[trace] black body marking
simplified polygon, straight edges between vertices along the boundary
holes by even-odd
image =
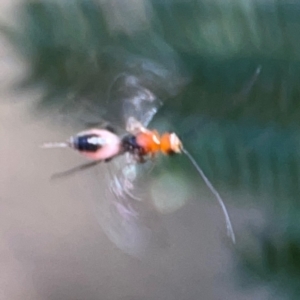
[[[133,135],[126,135],[122,140],[122,147],[124,152],[129,152],[129,153],[137,155],[141,157],[146,154],[143,148],[137,144],[136,137]]]
[[[75,137],[73,141],[73,147],[79,151],[90,152],[96,152],[100,149],[101,149],[103,145],[103,141],[102,141],[100,136],[95,134],[85,134],[87,135],[77,136]]]
[[[167,153],[168,156],[175,156],[177,153],[172,150],[169,150]]]

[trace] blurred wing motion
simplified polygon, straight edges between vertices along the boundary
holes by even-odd
[[[148,243],[154,239],[160,243],[166,240],[163,231],[163,226],[158,226],[159,222],[150,194],[147,191],[150,184],[146,179],[140,180],[139,174],[147,174],[147,168],[152,161],[143,164],[137,163],[131,154],[127,153],[113,160],[109,166],[111,177],[110,183],[106,189],[109,193],[105,195],[103,201],[106,207],[100,209],[101,212],[106,214],[101,218],[102,226],[108,237],[120,248],[131,255],[140,256],[151,246],[156,243]],[[158,95],[163,95],[170,86],[167,83],[172,79],[155,64],[147,64],[147,72],[143,72],[138,75],[122,73],[115,77],[109,89],[107,106],[109,112],[113,113],[113,118],[109,118],[113,124],[119,124],[120,128],[134,135],[146,132],[146,128],[158,110],[162,103]],[[188,151],[184,148],[178,138],[178,152],[185,154],[194,166],[199,174],[203,179],[207,186],[215,196],[224,214],[228,235],[235,243],[235,236],[227,210],[223,201],[219,194],[205,175],[200,167]],[[175,142],[176,135],[174,133],[171,140]],[[178,86],[173,86],[174,90],[178,90]]]
[[[105,173],[107,177],[105,182],[110,184],[103,187],[104,191],[100,191],[102,196],[96,203],[96,210],[97,216],[103,230],[110,240],[119,248],[127,254],[140,258],[144,258],[164,248],[167,244],[168,237],[165,229],[161,224],[159,216],[152,206],[150,199],[149,192],[146,186],[139,178],[136,167],[133,163],[124,166],[123,157],[119,157],[113,163],[108,165],[110,172]]]
[[[178,59],[175,54],[171,51],[161,64],[144,57],[133,56],[128,59],[124,68],[126,71],[118,74],[112,78],[110,86],[108,88],[106,99],[107,102],[105,107],[107,112],[106,119],[114,124],[118,125],[125,130],[128,118],[133,117],[146,128],[163,103],[163,100],[177,94],[188,81],[187,76],[182,76],[183,70],[178,67],[180,64]],[[168,65],[166,68],[164,65]]]
[[[145,175],[149,173],[149,169],[153,161],[149,158],[154,158],[157,153],[168,155],[177,153],[185,154],[216,198],[224,214],[228,235],[235,243],[235,236],[226,207],[222,199],[193,157],[183,146],[181,141],[174,132],[160,135],[157,131],[146,129],[162,103],[158,95],[166,92],[170,78],[165,75],[169,72],[163,72],[151,64],[145,67],[148,71],[138,75],[122,73],[115,77],[109,89],[107,108],[111,115],[107,115],[107,121],[114,125],[119,123],[119,129],[125,135],[120,137],[114,129],[107,127],[103,129],[94,128],[72,137],[66,143],[45,143],[42,148],[70,147],[78,151],[87,158],[92,159],[94,162],[80,166],[59,174],[56,178],[73,174],[79,170],[90,168],[102,161],[112,161],[106,165],[110,172],[104,172],[109,178],[105,184],[102,176],[100,180],[104,191],[98,193],[103,197],[97,203],[96,211],[103,229],[107,235],[119,248],[132,255],[142,256],[149,248],[149,241],[155,239],[163,246],[166,239],[163,233],[163,226],[158,226],[159,218],[156,210],[160,205],[155,205],[160,201],[152,201],[149,190],[150,182],[144,177],[142,181],[139,174]],[[173,89],[178,88],[174,82]]]
[[[113,112],[113,116],[108,116],[108,118],[113,124],[117,124],[124,129],[127,127],[127,122],[130,117],[132,117],[139,121],[146,128],[162,104],[162,101],[152,92],[148,88],[144,87],[140,79],[139,79],[133,75],[124,74],[122,73],[114,79],[108,96],[109,102],[108,101],[109,112]]]
[[[158,246],[160,249],[166,246],[167,240],[167,235],[164,227],[160,224],[159,215],[153,207],[146,177],[151,167],[152,162],[148,162],[144,164],[137,164],[129,153],[114,159],[106,165],[109,170],[107,173],[109,183],[105,188],[105,193],[97,204],[97,214],[103,230],[112,242],[125,252],[136,257],[142,257],[146,252]],[[165,88],[171,84],[166,82],[171,80],[166,71],[155,69],[156,65],[148,65],[149,71],[138,76],[126,73],[122,73],[115,77],[109,89],[108,96],[107,111],[112,114],[106,118],[114,125],[117,124],[123,131],[131,132],[142,127],[147,127],[163,103],[156,94],[166,94]],[[172,86],[173,91],[179,87]]]

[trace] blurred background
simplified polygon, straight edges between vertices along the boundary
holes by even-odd
[[[0,153],[1,250],[0,299],[127,299],[212,299],[300,299],[300,247],[299,156],[300,134],[299,121],[300,35],[300,5],[295,2],[282,1],[162,0],[127,0],[1,1],[0,76],[1,80],[0,127],[1,140]],[[39,149],[43,142],[64,140],[89,124],[104,119],[121,127],[130,110],[122,104],[124,97],[144,97],[147,90],[162,104],[149,127],[176,132],[221,194],[228,208],[236,234],[236,246],[227,239],[223,216],[214,198],[185,157],[161,158],[139,186],[146,199],[139,209],[138,221],[126,220],[110,212],[108,208],[113,196],[109,191],[109,166],[104,166],[52,183],[51,175],[84,162],[82,158],[70,151]],[[135,83],[133,89],[122,89],[123,76]],[[149,231],[154,238],[148,241]]]

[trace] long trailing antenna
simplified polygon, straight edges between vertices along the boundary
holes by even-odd
[[[196,169],[204,181],[207,186],[215,196],[219,203],[223,212],[225,219],[227,231],[227,235],[231,238],[232,241],[235,245],[235,235],[233,229],[228,212],[224,203],[224,202],[218,192],[206,176],[198,164],[190,153],[184,148],[181,148],[182,152],[185,154]]]

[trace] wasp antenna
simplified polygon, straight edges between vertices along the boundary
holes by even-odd
[[[223,212],[225,218],[227,231],[227,235],[231,238],[232,241],[235,245],[235,235],[233,229],[228,212],[224,203],[224,202],[218,192],[206,176],[198,164],[193,157],[187,150],[183,148],[182,151],[188,158],[203,179],[205,183],[207,186],[215,196],[219,203]]]
[[[41,148],[65,148],[70,146],[70,144],[66,142],[55,142],[53,143],[44,143],[44,144],[39,147]]]

